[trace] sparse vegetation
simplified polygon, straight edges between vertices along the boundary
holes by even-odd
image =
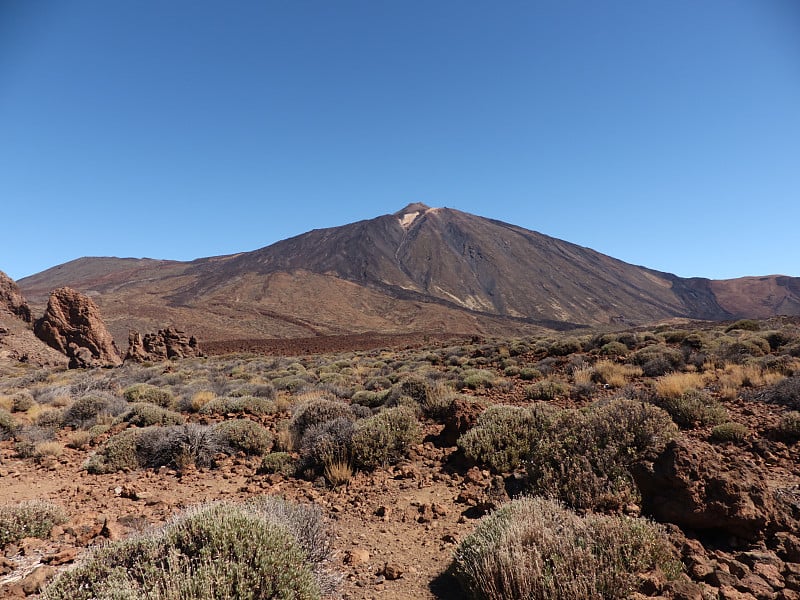
[[[419,424],[412,410],[404,406],[386,409],[375,415],[356,422],[352,437],[352,455],[355,466],[362,469],[369,470],[395,462],[406,455],[410,446],[420,441],[421,435]]]
[[[555,502],[541,498],[521,498],[504,506],[480,522],[473,533],[460,544],[455,554],[454,571],[466,593],[472,598],[483,600],[503,600],[511,598],[524,598],[532,600],[625,599],[635,588],[637,575],[657,568],[674,575],[680,568],[676,555],[665,540],[665,534],[662,527],[642,519],[591,515],[582,518]]]
[[[66,522],[66,515],[62,508],[48,501],[36,500],[12,505],[0,506],[0,548],[4,548],[8,544],[17,542],[27,537],[44,538],[48,536],[53,526]]]
[[[291,497],[307,498],[331,511],[339,527],[349,596],[367,592],[377,573],[387,579],[380,589],[401,595],[428,587],[426,566],[394,583],[370,537],[381,529],[400,538],[416,527],[430,529],[436,543],[419,549],[403,547],[398,556],[441,561],[453,539],[468,540],[476,518],[520,493],[539,496],[525,500],[551,503],[556,526],[543,521],[534,534],[517,524],[505,533],[499,519],[483,536],[502,544],[459,571],[474,597],[516,597],[518,580],[548,597],[613,598],[627,590],[669,598],[676,593],[663,574],[678,572],[672,555],[640,569],[653,571],[638,583],[639,563],[620,563],[620,547],[640,548],[621,527],[651,527],[647,522],[618,515],[652,514],[670,524],[670,537],[657,527],[664,544],[681,539],[670,516],[658,515],[652,484],[679,499],[669,486],[703,486],[704,471],[663,485],[655,478],[673,459],[679,469],[688,469],[695,457],[724,482],[741,474],[741,486],[727,486],[725,493],[768,513],[757,498],[762,480],[776,487],[776,501],[795,507],[798,470],[793,457],[800,441],[800,327],[790,318],[760,322],[758,331],[705,323],[670,323],[652,328],[579,335],[554,333],[511,340],[466,339],[428,346],[300,356],[235,355],[172,361],[168,365],[132,364],[109,370],[35,372],[24,364],[0,373],[0,432],[4,481],[16,491],[36,471],[61,479],[81,464],[93,475],[58,485],[71,511],[80,502],[90,515],[104,515],[137,532],[161,522],[192,495],[245,498],[258,489],[279,489]],[[226,597],[211,581],[226,581],[240,566],[212,565],[173,551],[174,556],[142,564],[152,578],[145,584],[120,563],[106,571],[102,597],[142,598]],[[728,547],[734,533],[724,527],[688,536],[699,561],[706,538],[714,540],[713,560],[739,560],[745,546]],[[776,534],[758,538],[759,547],[784,559],[795,549],[782,520],[788,513],[770,521]],[[79,519],[54,531],[52,544],[69,546],[80,536],[103,525]],[[581,564],[535,562],[541,536]],[[320,594],[325,593],[325,568],[303,559]],[[584,592],[605,576],[620,587],[616,591]],[[716,487],[688,491],[709,507]],[[586,522],[614,515],[603,534],[587,527]],[[133,541],[114,547],[123,554],[153,542]],[[548,588],[555,572],[566,573],[558,591]],[[306,558],[309,546],[292,534],[291,541]],[[737,470],[712,469],[716,457]],[[696,580],[697,563],[688,563],[686,576]],[[145,541],[164,534],[161,528],[140,537]],[[47,592],[73,598],[73,588]],[[595,558],[608,573],[597,574]],[[105,534],[84,543],[96,545]],[[554,526],[565,534],[555,540]]]
[[[289,508],[277,508],[268,502],[263,504],[257,502],[246,505],[220,503],[194,508],[153,534],[136,536],[96,550],[76,568],[65,572],[46,588],[41,597],[45,600],[87,600],[98,597],[117,598],[152,597],[177,600],[188,597],[200,599],[231,598],[256,600],[273,598],[316,599],[331,589],[332,578],[324,574],[325,561],[329,560],[330,544],[322,531],[319,513],[312,510]],[[302,537],[309,531],[320,538]],[[320,539],[327,547],[317,547]]]

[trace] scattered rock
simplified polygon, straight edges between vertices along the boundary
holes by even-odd
[[[123,363],[112,337],[101,319],[98,307],[89,297],[69,288],[65,287],[52,292],[44,315],[34,323],[34,332],[38,338],[70,358],[69,368],[83,368],[117,366]]]
[[[143,336],[137,331],[130,331],[128,342],[128,350],[125,356],[124,361],[143,362],[148,361],[153,362],[191,357],[198,357],[203,356],[196,338],[174,328],[166,328],[154,333],[148,333]]]

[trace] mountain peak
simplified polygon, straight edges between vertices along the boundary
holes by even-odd
[[[413,213],[417,213],[424,212],[431,209],[430,207],[424,204],[425,203],[415,202],[416,203],[411,203],[399,211],[393,214],[399,217]]]

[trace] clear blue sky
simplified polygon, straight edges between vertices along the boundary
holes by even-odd
[[[721,278],[779,273],[800,277],[800,4],[794,0],[545,1],[345,0],[217,1],[189,0],[0,0],[0,268],[16,279],[82,256],[124,256],[187,259],[255,249],[302,232],[394,212],[411,201],[450,207],[518,224],[631,262],[682,275]]]

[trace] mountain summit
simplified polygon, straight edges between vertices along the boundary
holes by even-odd
[[[800,314],[800,285],[797,279],[777,276],[724,281],[687,279],[622,262],[592,250],[510,224],[446,208],[434,208],[415,202],[394,213],[333,228],[314,230],[254,251],[184,263],[127,259],[80,259],[22,280],[19,285],[34,303],[50,290],[65,284],[89,294],[100,304],[110,328],[151,330],[171,323],[208,339],[229,339],[233,337],[290,337],[337,333],[431,331],[459,333],[524,331],[527,327],[614,323],[639,324],[672,317],[723,319],[745,316],[761,317],[776,314]]]

